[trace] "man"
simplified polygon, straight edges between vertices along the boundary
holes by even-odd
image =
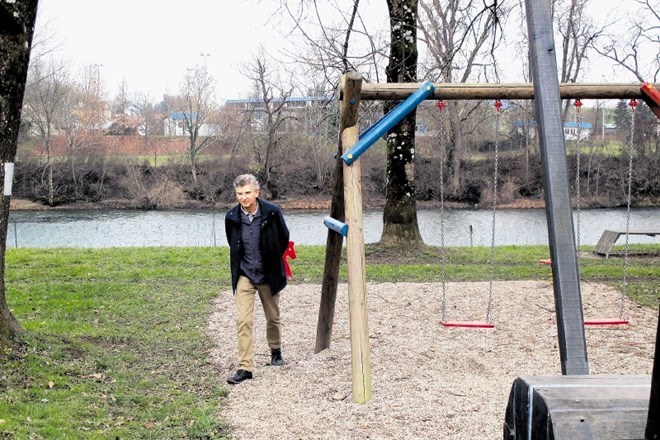
[[[229,384],[236,384],[253,377],[254,358],[253,337],[253,316],[255,293],[259,294],[267,321],[266,333],[268,345],[271,351],[271,365],[279,366],[283,365],[281,346],[281,322],[279,306],[280,294],[287,282],[282,256],[287,249],[289,241],[289,232],[282,214],[278,207],[259,198],[260,186],[254,175],[247,174],[236,177],[234,184],[238,205],[228,211],[225,217],[225,228],[230,251],[230,264],[237,316],[238,359],[239,363],[238,371],[227,379]]]

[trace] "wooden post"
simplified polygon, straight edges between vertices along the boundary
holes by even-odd
[[[550,6],[547,1],[526,0],[527,23],[530,46],[529,56],[534,88],[536,118],[538,127],[545,194],[546,210],[558,332],[558,341],[562,375],[587,375],[589,371],[579,279],[576,248],[570,196],[565,144],[560,109],[561,105]]]
[[[660,308],[658,314],[658,324],[656,334],[655,351],[652,374],[649,407],[645,432],[645,439],[651,440],[660,438],[660,354]]]
[[[366,300],[365,261],[360,160],[350,165],[344,164],[344,191],[346,224],[348,224],[347,245],[348,284],[353,388],[353,401],[357,403],[364,403],[371,399],[371,379],[367,305]],[[353,71],[345,76],[342,106],[346,106],[346,111],[357,113],[360,102],[360,93],[362,82],[361,76]],[[355,124],[343,130],[341,134],[341,140],[343,151],[347,151],[357,142],[359,135],[359,127]]]
[[[330,347],[334,317],[343,239],[342,235],[328,228],[325,260],[316,337],[315,353],[318,353]],[[330,217],[343,222],[345,218],[344,207],[343,164],[341,157],[343,152],[342,141],[344,137],[344,131],[360,133],[357,122],[358,112],[358,106],[350,104],[349,99],[342,99],[340,103],[340,136],[336,158]],[[340,80],[340,90],[346,79],[345,74]],[[357,135],[351,133],[347,138]]]

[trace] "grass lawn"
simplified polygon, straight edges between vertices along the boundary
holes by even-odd
[[[222,438],[226,428],[216,414],[226,391],[223,379],[212,369],[208,359],[209,341],[205,334],[211,299],[228,286],[226,250],[219,248],[127,248],[103,250],[58,249],[50,250],[12,250],[7,253],[6,280],[8,302],[16,317],[28,333],[16,351],[2,353],[0,393],[0,432],[13,438],[148,439],[183,438]]]
[[[219,414],[227,390],[224,371],[214,371],[207,354],[212,345],[206,333],[212,298],[229,289],[228,248],[150,248],[74,249],[12,249],[7,251],[6,274],[7,300],[14,314],[27,332],[13,348],[0,352],[0,436],[21,439],[157,439],[180,438],[217,439],[230,437],[230,432]],[[417,282],[440,281],[439,248],[425,247],[407,252],[367,244],[367,279],[372,282]],[[497,248],[493,278],[501,280],[547,279],[550,269],[537,263],[548,256],[546,246],[514,246]],[[660,276],[659,256],[630,259],[627,290],[632,299],[649,307],[658,307]],[[490,248],[447,248],[447,275],[450,281],[471,281],[488,280]],[[324,246],[299,246],[292,267],[296,283],[320,283],[323,275]],[[585,248],[581,262],[583,280],[621,285],[623,268],[621,259],[591,257]],[[342,264],[341,281],[346,280],[346,266]],[[234,344],[234,335],[227,335],[227,344]]]

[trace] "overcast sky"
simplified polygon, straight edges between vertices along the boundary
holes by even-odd
[[[69,60],[73,74],[83,66],[100,65],[100,73],[108,98],[116,96],[122,79],[126,79],[129,93],[145,92],[154,100],[159,100],[164,93],[176,93],[187,68],[205,63],[217,81],[217,97],[222,100],[249,96],[249,82],[238,71],[240,65],[249,61],[261,44],[272,52],[285,43],[274,23],[267,20],[271,12],[266,5],[279,3],[272,0],[256,5],[258,0],[188,0],[184,2],[168,0],[39,0],[39,13],[37,27],[47,26],[61,42],[62,55]],[[385,0],[362,0],[360,7],[363,15],[378,23],[387,24],[387,9]],[[591,0],[594,5],[593,13],[599,15],[599,19],[623,13],[618,8],[631,4],[633,0]],[[611,69],[593,74],[589,82],[613,81]],[[621,77],[621,81],[630,82],[634,80],[628,77]]]
[[[101,64],[100,73],[110,97],[117,94],[122,78],[126,78],[129,90],[147,92],[155,99],[160,99],[165,92],[176,93],[187,68],[205,63],[218,82],[217,92],[219,99],[232,98],[247,85],[245,80],[237,71],[240,64],[248,60],[262,42],[272,44],[278,39],[278,33],[270,30],[264,24],[268,16],[264,8],[245,7],[250,2],[234,0],[189,0],[183,1],[161,0],[114,0],[110,1],[70,0],[40,0],[37,26],[48,24],[62,42],[62,50],[75,66]]]

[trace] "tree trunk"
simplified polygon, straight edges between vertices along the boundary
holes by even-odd
[[[189,152],[191,171],[192,181],[196,187],[198,182],[197,175],[197,153],[198,149],[197,145],[198,137],[195,131],[196,129],[193,125],[193,123],[191,120],[187,129],[189,132],[189,142],[190,140]]]
[[[196,159],[196,155],[194,147],[191,147],[190,153],[191,171],[192,179],[195,186],[196,186],[198,181],[197,178]]]
[[[13,338],[24,331],[16,319],[11,312],[6,300],[4,278],[5,280],[5,262],[6,244],[8,225],[8,217],[10,198],[3,195],[0,205],[2,218],[0,228],[0,240],[3,242],[0,245],[1,250],[0,257],[0,348],[10,346]],[[0,167],[0,175],[4,181],[4,169]]]
[[[76,147],[75,140],[71,138],[67,139],[68,147],[68,155],[69,167],[71,178],[73,184],[76,197],[80,194],[79,188],[79,184],[77,179],[76,162]]]
[[[105,154],[104,157],[99,183],[97,191],[97,196],[99,200],[102,199],[103,193],[104,183],[107,172],[108,166],[108,154]]]
[[[523,131],[524,135],[525,155],[525,185],[528,189],[531,183],[530,158],[530,135],[528,127],[524,126]]]
[[[74,187],[74,191],[77,198],[78,197],[80,192],[79,189],[76,172],[76,160],[74,156],[71,156],[70,161],[70,168],[72,183]]]
[[[386,199],[383,217],[384,225],[381,242],[385,244],[398,244],[415,245],[421,242],[416,210],[414,170],[416,110],[413,110],[387,133],[387,170]],[[417,64],[416,23],[418,0],[388,0],[391,37],[390,57],[386,71],[387,83],[416,82]],[[388,113],[398,102],[387,101],[384,106],[384,112]]]
[[[29,61],[30,50],[36,17],[38,0],[17,0],[13,2],[0,2],[0,15],[3,20],[3,30],[0,34],[0,134],[0,160],[2,164],[11,163],[15,160],[20,123],[21,109],[24,94]],[[6,242],[9,216],[10,196],[5,196],[6,189],[4,183],[5,168],[3,165],[0,169],[0,186],[3,194],[0,206],[0,346],[8,346],[16,335],[23,331],[20,325],[11,312],[6,300],[5,271]]]
[[[49,207],[54,205],[54,194],[53,171],[52,148],[50,133],[46,142],[47,162],[47,180],[48,202]]]

